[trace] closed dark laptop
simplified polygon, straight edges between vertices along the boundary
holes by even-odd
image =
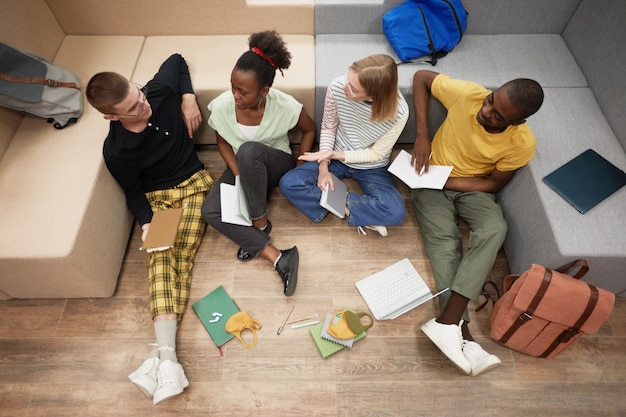
[[[544,182],[553,189],[581,213],[585,213],[626,184],[626,174],[593,150],[589,149],[543,178]]]

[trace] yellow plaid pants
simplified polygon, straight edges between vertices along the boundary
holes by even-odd
[[[206,170],[201,170],[185,181],[170,189],[160,190],[146,193],[147,198],[154,212],[172,208],[185,207],[183,212],[174,248],[168,250],[150,253],[148,260],[148,269],[150,300],[150,306],[153,318],[158,315],[176,313],[180,322],[188,305],[191,283],[191,273],[194,257],[200,245],[205,230],[206,224],[201,215],[201,208],[207,194],[213,186],[213,180]]]

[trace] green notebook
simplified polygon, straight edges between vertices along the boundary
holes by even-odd
[[[230,317],[240,311],[238,307],[222,286],[216,289],[192,305],[193,309],[201,321],[211,337],[217,346],[221,346],[235,336],[233,334],[226,332],[225,327],[226,323]]]
[[[324,326],[323,322],[310,328],[310,332],[313,339],[321,354],[324,359],[346,348],[346,347],[340,344],[322,338],[321,333]],[[366,332],[364,330],[354,338],[354,343],[362,339],[366,336]]]

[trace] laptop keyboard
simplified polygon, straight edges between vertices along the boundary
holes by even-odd
[[[430,289],[408,260],[404,260],[389,267],[358,282],[357,287],[372,312],[377,318],[385,316],[430,293]]]
[[[378,293],[372,301],[372,307],[376,309],[382,309],[388,306],[392,311],[404,305],[403,300],[406,299],[411,300],[426,287],[423,280],[419,279],[417,273],[411,273],[405,272],[400,275],[384,283],[377,291]],[[398,307],[393,308],[394,305]]]

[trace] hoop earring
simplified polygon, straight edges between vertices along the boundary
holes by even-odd
[[[258,103],[257,107],[257,111],[262,114],[264,114],[264,108],[262,112],[261,108],[261,105],[264,100],[265,100],[265,96],[261,96],[261,97]]]

